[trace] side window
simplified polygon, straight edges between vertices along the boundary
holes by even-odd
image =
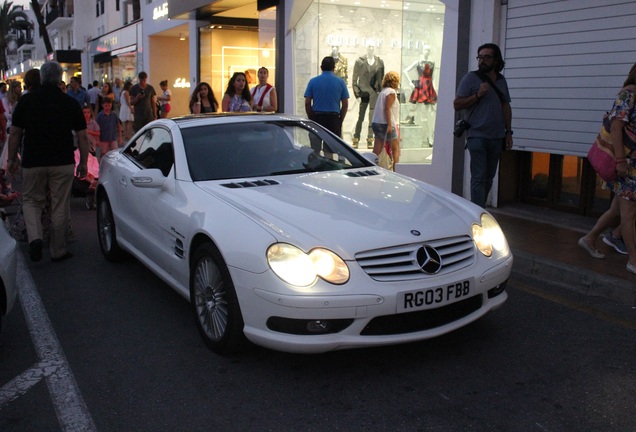
[[[174,163],[173,147],[171,137],[167,130],[160,128],[154,128],[147,131],[144,135],[140,137],[127,148],[125,152],[127,154],[139,164],[146,169],[156,168],[161,170],[164,176],[168,175]]]

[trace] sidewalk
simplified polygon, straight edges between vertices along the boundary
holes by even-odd
[[[626,271],[627,256],[619,254],[599,240],[596,247],[606,255],[606,259],[594,259],[577,244],[579,238],[592,228],[597,219],[588,217],[521,204],[489,209],[503,229],[515,258],[513,269],[514,274],[550,285],[568,289],[587,295],[600,296],[631,306],[636,306],[636,276]]]

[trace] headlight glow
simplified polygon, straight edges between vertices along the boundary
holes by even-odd
[[[503,232],[493,217],[485,213],[481,215],[480,224],[473,224],[472,226],[473,238],[478,248],[482,254],[488,257],[492,256],[493,249],[504,254],[508,254],[508,246]]]
[[[283,243],[278,243],[269,247],[267,254],[267,259],[268,263],[276,275],[289,284],[301,287],[305,287],[314,283],[318,276],[328,282],[335,284],[342,284],[347,282],[349,278],[349,270],[345,262],[334,253],[328,250],[320,248],[314,249],[307,254],[298,248],[292,245]]]
[[[347,282],[349,278],[349,271],[347,266],[342,259],[332,252],[328,250],[319,248],[311,251],[309,255],[313,262],[317,275],[325,280],[334,284],[342,284]]]

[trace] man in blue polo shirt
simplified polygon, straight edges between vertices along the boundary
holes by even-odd
[[[323,59],[321,65],[322,74],[313,78],[309,82],[304,95],[305,99],[305,108],[308,118],[323,126],[338,136],[342,137],[342,124],[347,112],[349,95],[346,84],[343,79],[334,74],[335,65],[335,61],[333,57],[329,56]]]
[[[73,76],[70,80],[70,88],[67,92],[67,94],[75,99],[79,103],[80,107],[90,104],[90,99],[86,91],[81,86],[80,80],[78,76]]]

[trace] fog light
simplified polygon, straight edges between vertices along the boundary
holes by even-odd
[[[507,281],[506,281],[489,290],[488,291],[488,298],[493,298],[499,295],[504,292],[507,284]]]
[[[328,333],[331,326],[328,321],[318,320],[312,320],[314,321],[309,321],[306,326],[308,332],[317,334],[320,333]]]
[[[270,330],[289,334],[300,335],[320,335],[337,333],[343,330],[353,323],[354,319],[338,319],[322,320],[314,319],[310,320],[304,319],[296,319],[277,317],[270,317],[267,321],[267,326]]]

